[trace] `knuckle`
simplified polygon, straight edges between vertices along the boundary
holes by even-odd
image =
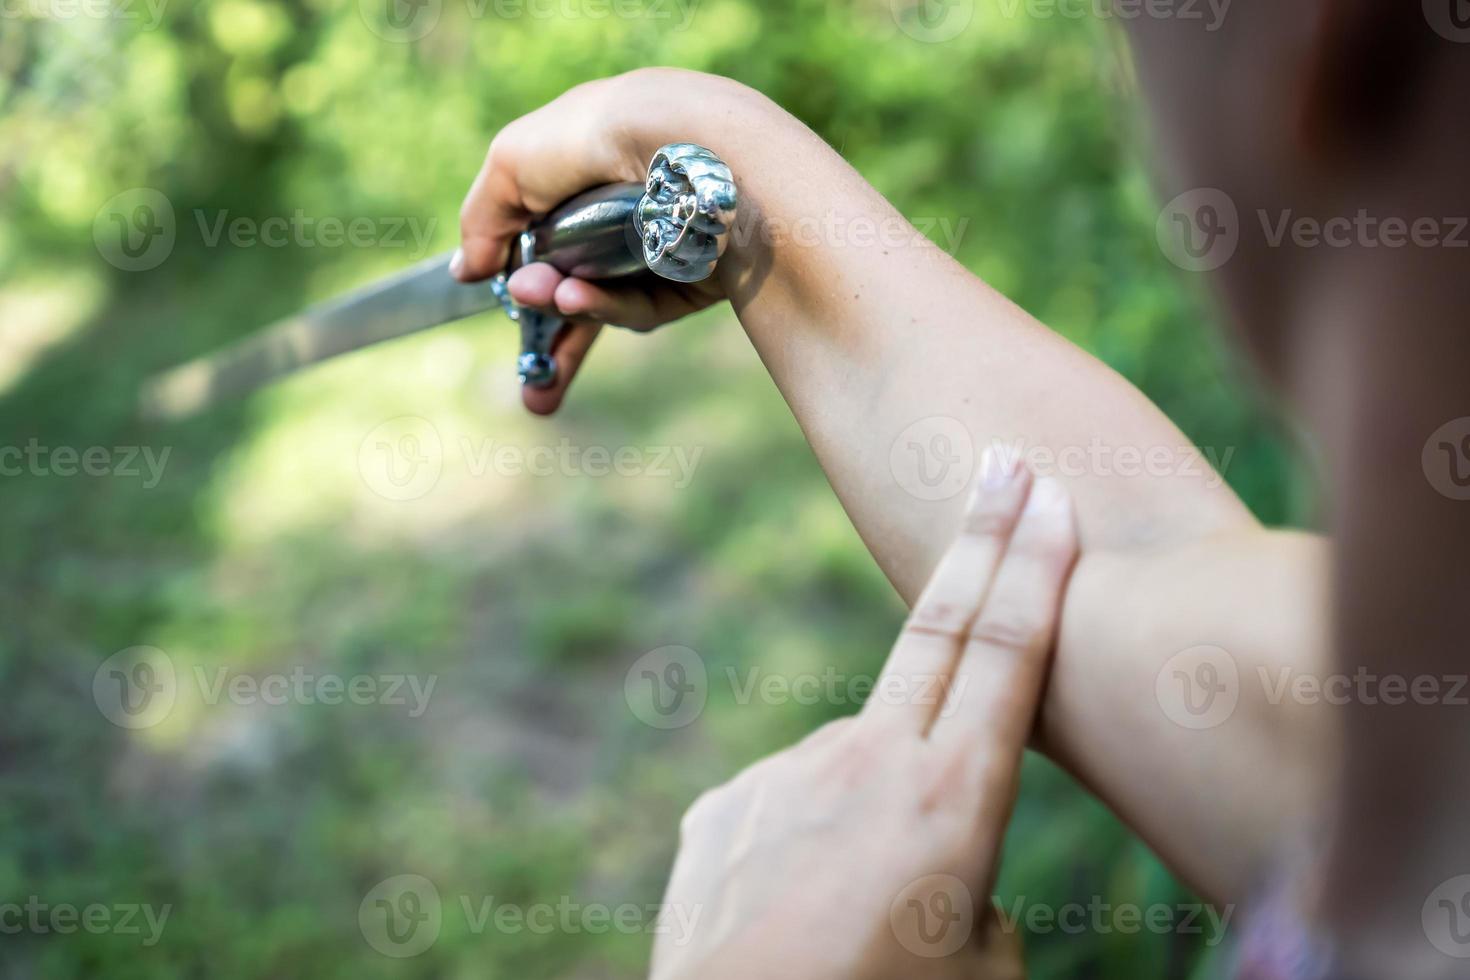
[[[515,119],[503,126],[491,139],[486,152],[486,160],[488,165],[504,165],[510,162],[521,126],[521,119]]]
[[[873,764],[876,748],[870,741],[853,739],[833,751],[822,768],[813,772],[814,778],[845,791],[856,789],[867,784],[874,776]]]
[[[929,600],[920,602],[911,615],[905,628],[912,631],[935,634],[949,638],[963,638],[972,614],[971,610],[951,602]]]
[[[631,104],[631,93],[626,93],[627,80],[624,74],[585,81],[571,87],[556,100],[557,111],[565,120],[590,125],[604,124],[615,115],[616,110]]]
[[[659,92],[667,92],[669,83],[688,83],[701,76],[699,72],[667,66],[652,65],[634,68],[616,77],[617,80],[632,86],[647,86]]]
[[[662,66],[641,66],[625,72],[616,77],[621,81],[632,84],[657,84],[668,76],[670,69]]]
[[[867,724],[857,724],[855,720],[834,744],[837,749],[846,755],[865,756],[887,741],[890,736],[880,726]]]
[[[588,79],[574,84],[565,90],[557,101],[564,102],[573,102],[590,95],[595,95],[604,91],[611,86],[616,85],[619,75],[613,75]]]
[[[754,790],[757,786],[767,780],[777,768],[785,763],[791,750],[788,748],[750,764],[725,785],[726,797],[732,797],[738,794],[744,794]]]
[[[970,632],[970,641],[985,646],[1020,654],[1031,653],[1038,647],[1046,626],[1034,616],[1017,609],[1003,607],[993,611],[989,610],[977,620]]]
[[[874,773],[874,762],[896,751],[896,746],[905,736],[886,724],[855,724],[834,744],[833,751],[841,763],[840,767],[849,770],[855,775],[867,776]]]
[[[687,809],[680,820],[679,829],[681,836],[687,839],[696,835],[713,820],[714,816],[723,808],[725,796],[724,786],[704,790]]]
[[[966,783],[963,777],[966,770],[972,763],[972,754],[976,747],[967,745],[964,752],[950,753],[929,753],[925,757],[928,761],[917,775],[917,781],[920,791],[918,803],[921,812],[930,812],[943,809],[965,798]]]

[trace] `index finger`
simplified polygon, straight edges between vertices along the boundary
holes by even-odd
[[[1003,460],[993,447],[987,449],[981,465],[981,480],[965,511],[959,533],[948,548],[912,610],[862,712],[871,723],[889,724],[922,735],[931,725],[974,618],[979,614],[993,575],[1020,514],[1030,485],[1030,473],[1015,460]]]
[[[1053,478],[1039,478],[1032,490],[985,602],[974,620],[949,686],[947,699],[930,733],[931,740],[954,751],[988,791],[1003,792],[1013,785],[1043,691],[1060,613],[1062,594],[1078,551],[1071,501],[1061,483]]]
[[[496,274],[506,265],[512,241],[535,216],[542,215],[579,192],[611,182],[643,179],[638,165],[611,132],[602,94],[610,79],[578,86],[555,100],[504,127],[492,141],[483,164],[466,197],[460,212],[461,238],[460,257],[454,265],[454,274],[463,281],[474,281]]]

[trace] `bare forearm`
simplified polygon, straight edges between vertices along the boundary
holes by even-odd
[[[1330,666],[1329,609],[1330,554],[1322,538],[1301,532],[1253,531],[1193,541],[1157,554],[1102,553],[1079,565],[1072,578],[1039,740],[1046,753],[1104,799],[1184,878],[1207,897],[1220,902],[1241,902],[1258,891],[1287,843],[1310,838],[1335,769],[1337,709],[1325,699],[1292,697],[1298,685],[1320,683]]]
[[[1284,750],[1273,706],[1251,700],[1219,731],[1182,729],[1157,702],[1155,679],[1173,654],[1197,644],[1224,644],[1255,691],[1258,667],[1284,663],[1316,668],[1325,633],[1315,588],[1324,578],[1321,544],[1312,538],[1268,535],[1166,417],[1117,374],[1036,322],[913,231],[892,206],[816,137],[795,124],[743,121],[721,127],[729,136],[718,145],[740,177],[747,228],[722,270],[736,312],[802,426],[855,526],[900,593],[911,602],[958,522],[961,495],[923,484],[918,466],[967,468],[986,445],[1056,463],[1075,499],[1084,549],[1066,601],[1051,686],[1041,716],[1040,745],[1117,810],[1198,887],[1219,898],[1239,898],[1269,851],[1280,821],[1296,819],[1318,788],[1299,776],[1313,761]],[[1120,451],[1164,462],[1127,471]],[[780,111],[761,105],[747,110],[757,116]],[[1254,772],[1247,790],[1235,778]]]
[[[740,136],[733,125],[720,149],[741,179],[744,243],[726,258],[722,273],[736,312],[812,444],[844,505],[885,571],[905,597],[912,600],[958,520],[961,494],[928,501],[946,488],[915,487],[916,468],[929,463],[933,478],[945,462],[925,438],[962,434],[970,444],[949,445],[952,467],[968,467],[983,448],[994,445],[1045,465],[1050,458],[1077,501],[1085,550],[1128,550],[1252,526],[1253,518],[1207,465],[1193,457],[1189,442],[1166,417],[1113,371],[1041,325],[917,233],[892,206],[818,138],[788,118],[756,129],[759,138]]]

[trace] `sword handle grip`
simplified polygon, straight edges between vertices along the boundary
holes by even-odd
[[[521,235],[512,267],[536,261],[548,262],[564,274],[592,280],[621,278],[648,271],[678,282],[698,282],[710,276],[725,247],[736,216],[737,190],[729,168],[712,151],[692,143],[673,143],[660,148],[652,159],[645,182],[612,184],[588,191],[565,202]],[[509,307],[522,328],[522,351],[518,365],[522,383],[536,387],[547,387],[555,381],[556,367],[550,350],[564,321],[554,314]]]

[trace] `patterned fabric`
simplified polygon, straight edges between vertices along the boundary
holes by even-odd
[[[1238,950],[1233,980],[1345,980],[1344,975],[1333,969],[1331,945],[1313,933],[1302,917],[1292,897],[1289,879],[1283,878],[1252,907]]]

